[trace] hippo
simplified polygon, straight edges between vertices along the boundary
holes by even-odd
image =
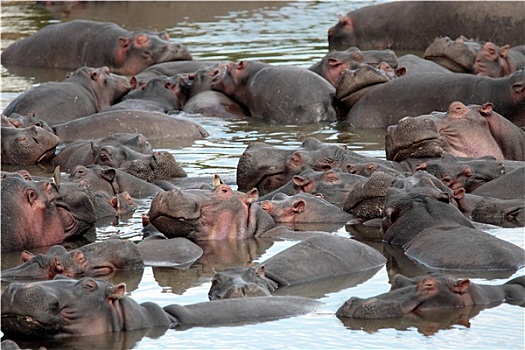
[[[140,133],[150,141],[156,141],[160,140],[177,142],[183,145],[190,144],[195,140],[201,139],[209,136],[208,132],[201,126],[192,121],[175,116],[157,112],[133,110],[118,110],[98,113],[74,120],[54,125],[53,129],[62,142],[70,142],[82,140],[100,139],[111,135],[115,133]]]
[[[492,3],[480,1],[473,2],[449,1],[414,1],[407,3],[391,2],[366,6],[350,12],[345,16],[339,16],[339,22],[328,30],[328,38],[329,50],[344,50],[354,45],[364,50],[373,49],[412,50],[424,51],[436,37],[441,37],[445,32],[450,37],[458,37],[462,35],[469,37],[475,37],[494,42],[504,42],[512,45],[521,45],[525,40],[525,33],[514,28],[524,28],[525,20],[522,15],[524,9],[523,4],[510,1]],[[437,13],[441,14],[438,18],[433,15]],[[458,22],[457,18],[463,19]]]
[[[521,69],[525,68],[525,55],[519,51],[511,49],[509,45],[505,45],[500,47],[491,42],[486,42],[476,55],[474,66],[474,74],[496,78],[505,76]]]
[[[153,182],[178,178],[183,178],[187,177],[187,173],[177,161],[173,155],[173,154],[167,151],[155,151],[150,157],[139,159],[135,159],[120,166],[122,170],[140,179],[142,179],[148,182]]]
[[[134,75],[140,83],[144,82],[144,83],[155,77],[164,76],[171,77],[180,74],[186,74],[193,73],[201,69],[209,68],[215,66],[222,61],[194,60],[187,60],[185,61],[172,61],[160,63],[155,64],[145,69],[139,73]]]
[[[339,78],[342,72],[348,69],[353,70],[359,68],[359,66],[367,64],[376,67],[382,62],[388,63],[391,67],[396,68],[398,64],[395,52],[391,50],[372,50],[362,51],[356,47],[351,47],[343,51],[334,50],[325,55],[320,61],[312,65],[308,69],[318,74],[327,80],[335,87],[337,87]]]
[[[240,62],[227,64],[225,72],[215,76],[213,83],[213,89],[224,93],[248,109],[251,117],[283,124],[298,124],[336,121],[337,117],[333,104],[334,87],[323,78],[305,68],[286,65],[274,66],[257,61],[238,61]],[[267,88],[272,85],[272,89]]]
[[[83,66],[92,66],[96,67],[107,66],[113,73],[130,76],[137,74],[153,64],[170,61],[181,60],[192,60],[191,55],[185,46],[179,43],[171,43],[169,36],[166,32],[137,31],[131,32],[114,23],[83,20],[75,20],[44,27],[36,33],[26,38],[15,41],[2,52],[2,64],[9,64],[25,66],[76,69]]]
[[[433,191],[430,197],[426,191],[412,190],[390,187],[388,191],[384,208],[383,227],[383,242],[402,247],[406,256],[429,269],[433,269],[476,272],[482,273],[507,272],[514,272],[525,265],[525,252],[522,248],[475,228],[471,221],[464,216],[457,208],[450,204],[450,193]]]
[[[128,78],[111,73],[106,66],[98,68],[81,67],[62,82],[46,82],[23,92],[10,102],[2,113],[8,115],[12,113],[26,114],[33,111],[51,126],[103,111],[108,108],[132,89]]]
[[[276,223],[285,223],[289,224],[304,223],[315,223],[322,222],[345,223],[354,218],[354,217],[337,206],[327,201],[321,196],[308,193],[300,193],[290,196],[283,193],[277,193],[271,199],[260,202],[261,207],[270,214]]]
[[[450,104],[447,112],[434,112],[428,115],[421,115],[415,118],[407,117],[400,120],[397,125],[388,126],[385,138],[385,147],[387,160],[401,161],[407,158],[428,157],[439,157],[446,153],[459,157],[466,157],[475,158],[487,156],[492,156],[499,160],[503,159],[525,161],[525,131],[521,129],[493,110],[493,106],[490,102],[483,105],[473,105],[465,106],[462,102],[455,101]]]
[[[422,74],[427,74],[431,73],[434,74],[438,73],[447,74],[454,74],[450,70],[430,60],[424,59],[413,54],[406,54],[398,57],[398,63],[400,67],[405,67],[405,76],[416,76]]]
[[[375,249],[357,241],[347,238],[328,234],[324,234],[306,239],[291,247],[286,249],[257,266],[241,267],[230,268],[220,272],[216,272],[212,278],[212,285],[208,293],[208,298],[212,300],[270,295],[278,289],[295,285],[312,282],[316,280],[342,275],[364,273],[368,271],[375,273],[386,263],[386,259]],[[315,260],[315,264],[309,263]]]
[[[414,313],[426,311],[438,311],[442,309],[453,309],[476,305],[483,305],[488,306],[503,302],[515,305],[525,305],[525,276],[520,276],[500,285],[490,285],[474,283],[467,278],[458,278],[445,274],[434,273],[413,278],[409,278],[402,275],[396,275],[393,280],[391,288],[389,292],[365,299],[353,297],[346,301],[336,312],[336,316],[363,319],[374,319],[402,317]]]
[[[79,165],[74,167],[69,176],[68,181],[81,184],[88,187],[93,191],[101,190],[104,191],[112,196],[119,193],[126,192],[133,198],[139,198],[152,197],[158,192],[163,191],[160,187],[118,169],[99,165],[89,165],[87,166]]]
[[[144,158],[153,154],[152,146],[142,134],[134,133],[117,133],[110,136],[99,139],[89,140],[81,140],[70,143],[64,143],[51,162],[53,165],[60,166],[61,171],[70,172],[75,165],[88,165],[98,163],[102,165],[107,165],[119,167],[123,161],[131,162],[133,160],[139,158]],[[100,153],[103,147],[107,147],[103,157]]]
[[[445,112],[453,101],[460,101],[466,105],[473,104],[483,104],[489,102],[494,105],[494,110],[521,128],[525,125],[525,90],[523,86],[525,82],[525,70],[521,70],[500,79],[467,74],[423,74],[415,76],[406,76],[379,85],[368,92],[351,108],[346,117],[346,121],[354,128],[385,128],[390,125],[395,125],[402,117],[422,115],[435,111]]]
[[[490,197],[502,199],[517,199],[524,200],[525,184],[523,181],[525,174],[525,163],[521,163],[522,166],[503,175],[474,189],[471,193],[477,195],[485,197]]]
[[[53,133],[41,127],[33,125],[25,128],[5,127],[1,127],[1,164],[25,165],[43,162],[48,162],[54,155],[55,150],[61,140]]]
[[[345,153],[350,152],[340,145],[322,143],[314,137],[309,137],[304,139],[300,146],[296,150],[282,149],[264,143],[256,142],[250,144],[239,159],[236,176],[239,190],[249,190],[254,187],[258,189],[261,194],[266,194],[284,185],[294,177],[304,170],[311,168],[315,170],[325,170],[333,168],[337,168],[342,164]]]
[[[185,92],[183,91],[184,87],[179,80],[184,78],[177,76],[171,77],[157,77],[153,78],[138,88],[131,91],[121,98],[123,99],[105,110],[138,110],[151,111],[163,113],[169,113],[181,110],[186,98]]]
[[[214,326],[252,322],[262,322],[309,313],[320,307],[323,304],[313,299],[289,296],[275,296],[263,298],[233,299],[199,303],[185,306],[173,304],[163,307],[151,302],[138,303],[130,297],[125,295],[126,285],[122,283],[115,285],[105,281],[88,277],[77,280],[58,276],[52,280],[29,283],[12,282],[2,293],[2,331],[6,337],[13,338],[53,339],[74,336],[88,336],[110,332],[131,331],[141,329],[159,327],[168,328],[202,326]]]
[[[96,219],[92,204],[86,196],[71,198],[64,200],[58,200],[53,193],[53,187],[49,181],[34,181],[26,180],[20,176],[12,176],[1,179],[2,192],[1,201],[2,230],[1,241],[1,252],[20,251],[37,247],[58,244],[70,239],[80,236],[93,226]],[[72,206],[82,211],[70,212]]]
[[[436,38],[432,44],[425,50],[424,55],[425,59],[436,63],[452,72],[459,73],[474,73],[475,69],[474,64],[476,60],[476,56],[482,47],[482,43],[476,40],[466,38],[466,37],[462,35],[454,40],[453,40],[447,36]]]
[[[42,127],[44,129],[50,132],[53,132],[52,128],[43,120],[38,117],[34,111],[31,111],[25,115],[23,115],[16,113],[12,113],[8,116],[2,115],[2,126],[13,126],[16,128],[24,128],[34,126]]]
[[[2,279],[10,281],[15,280],[27,280],[52,279],[57,275],[61,275],[73,278],[102,276],[109,275],[117,271],[135,271],[140,270],[145,266],[136,244],[129,240],[113,239],[108,239],[104,241],[95,242],[70,251],[67,251],[63,246],[59,245],[52,246],[46,254],[39,254],[35,255],[28,251],[23,251],[21,255],[23,263],[16,267],[2,271]]]
[[[275,222],[270,215],[254,202],[258,199],[258,191],[254,189],[247,193],[232,190],[229,185],[222,184],[211,190],[190,189],[184,190],[178,188],[160,192],[153,198],[147,215],[152,225],[169,238],[176,237],[184,237],[193,240],[215,240],[228,238],[241,239],[259,236],[275,226]]]

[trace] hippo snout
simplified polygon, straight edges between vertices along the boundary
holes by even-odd
[[[402,317],[404,314],[401,305],[397,300],[384,300],[376,298],[367,299],[363,299],[356,297],[352,297],[343,304],[336,312],[336,316],[341,317],[346,317],[362,319],[376,319]]]

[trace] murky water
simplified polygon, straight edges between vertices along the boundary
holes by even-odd
[[[364,283],[350,280],[331,281],[294,291],[295,294],[314,296],[324,303],[320,310],[308,315],[259,324],[178,330],[149,330],[114,334],[45,345],[49,348],[171,349],[236,348],[259,349],[284,348],[499,348],[524,348],[524,308],[505,304],[483,310],[469,320],[459,314],[455,319],[415,324],[343,324],[334,314],[338,307],[351,296],[368,297],[389,290],[388,273],[386,266]],[[17,38],[29,35],[46,25],[68,19],[81,18],[115,22],[129,29],[148,28],[168,31],[172,39],[186,44],[196,59],[229,60],[256,58],[277,64],[291,64],[307,67],[327,53],[327,29],[335,23],[337,14],[374,3],[370,1],[350,2],[198,2],[129,3],[89,2],[78,5],[66,16],[60,7],[51,13],[29,2],[2,2],[2,49]],[[233,178],[239,157],[250,142],[260,141],[295,149],[305,137],[312,136],[326,142],[348,145],[350,149],[371,156],[384,157],[384,135],[382,130],[349,130],[344,124],[294,125],[271,125],[258,121],[228,121],[192,116],[210,133],[209,137],[182,148],[173,148],[169,143],[153,144],[154,148],[171,151],[191,176],[219,174]],[[228,254],[209,256],[186,271],[146,267],[142,276],[119,274],[110,279],[113,283],[126,282],[131,296],[139,302],[152,301],[164,306],[172,303],[187,304],[206,301],[212,269],[253,261],[261,262],[294,243],[286,242],[265,245],[250,241],[247,247],[225,247]],[[0,103],[2,109],[19,93],[40,82],[63,79],[65,73],[60,71],[23,69],[19,71],[9,71],[1,67],[2,91]],[[97,238],[101,240],[113,234],[135,240],[140,238],[141,214],[147,212],[150,200],[141,200],[139,209],[132,217],[116,226],[110,225],[96,228]],[[489,232],[520,246],[524,246],[522,229],[496,229]],[[18,264],[18,254],[2,254],[2,269]],[[472,279],[477,282],[496,284],[506,279]],[[32,173],[48,174],[48,169],[30,167]],[[346,228],[342,226],[333,233],[349,237]],[[28,343],[26,347],[37,348],[42,343]],[[523,268],[509,278],[524,274]]]

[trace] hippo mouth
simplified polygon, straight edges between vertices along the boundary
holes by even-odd
[[[56,146],[53,146],[53,147],[44,152],[36,161],[37,164],[41,162],[46,162],[52,158],[53,157],[54,157]]]
[[[45,324],[40,322],[30,315],[4,314],[1,317],[2,332],[7,336],[12,336],[14,337],[19,336],[39,338],[47,337],[58,333],[58,329],[54,329],[53,324]]]

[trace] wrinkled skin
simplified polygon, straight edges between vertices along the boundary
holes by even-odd
[[[334,87],[324,79],[305,68],[286,65],[274,66],[256,61],[241,61],[227,64],[225,72],[215,76],[212,88],[217,91],[221,91],[249,110],[251,117],[266,120],[277,123],[292,124],[314,123],[324,121],[337,121],[335,110],[332,105],[333,101]]]
[[[64,205],[58,203],[51,184],[47,181],[33,182],[17,176],[2,178],[1,214],[2,218],[2,251],[20,251],[37,247],[59,244],[70,238],[74,237],[83,233],[86,227],[80,224],[69,211],[67,200]],[[83,212],[88,219],[90,212],[94,213],[92,208],[86,207]],[[91,222],[85,225],[92,226],[94,222],[94,216]]]
[[[391,244],[401,246],[407,257],[431,269],[486,271],[515,271],[525,265],[525,252],[520,247],[502,240],[475,228],[470,220],[466,218],[459,210],[450,204],[451,197],[445,191],[440,197],[435,194],[430,197],[425,193],[420,192],[410,193],[405,190],[391,187],[387,195],[383,221],[384,241]]]
[[[118,169],[96,165],[87,166],[79,165],[74,167],[69,176],[68,181],[80,184],[88,188],[93,192],[99,191],[103,191],[112,196],[119,193],[128,192],[131,197],[136,198],[142,198],[154,196],[158,192],[163,190],[159,187],[122,171]]]
[[[373,49],[412,50],[424,51],[436,37],[440,37],[446,32],[449,37],[478,37],[488,41],[499,42],[505,42],[511,45],[521,45],[525,40],[525,33],[513,28],[524,28],[525,20],[522,15],[523,11],[523,4],[512,2],[487,2],[479,1],[473,2],[449,1],[443,2],[439,1],[425,2],[418,1],[406,3],[391,2],[363,7],[350,12],[345,16],[339,16],[339,22],[328,30],[328,38],[329,50],[344,50],[354,45],[364,50]],[[419,30],[414,30],[415,25]],[[456,20],[461,17],[461,21]],[[436,17],[437,12],[440,16]]]
[[[300,193],[290,196],[283,193],[278,193],[269,200],[263,200],[260,204],[265,211],[270,214],[276,223],[285,223],[292,224],[297,223],[338,222],[343,223],[347,222],[353,218],[353,216],[345,212],[337,206],[328,202],[320,196],[313,195],[308,193]]]
[[[2,112],[7,115],[13,113],[26,114],[33,111],[51,126],[100,112],[108,108],[119,99],[131,90],[130,80],[123,76],[112,74],[107,67],[94,68],[88,67],[81,67],[62,82],[46,82],[30,89],[17,96]]]
[[[148,214],[150,221],[157,229],[168,237],[184,237],[194,240],[213,240],[229,238],[241,239],[259,236],[276,225],[273,220],[259,205],[252,203],[258,199],[258,193],[255,189],[247,193],[233,191],[230,186],[222,184],[211,190],[183,190],[178,188],[165,192],[159,192],[153,199]]]
[[[48,161],[53,155],[56,147],[60,142],[59,138],[54,134],[39,126],[32,126],[24,128],[1,127],[1,160],[2,164],[25,165]]]
[[[288,195],[293,195],[299,193],[308,193],[316,195],[320,195],[328,202],[342,209],[344,203],[349,197],[354,188],[361,182],[366,179],[358,175],[344,173],[339,170],[316,171],[312,169],[303,170],[299,175],[294,175],[288,183],[272,192],[265,195],[260,198],[262,200],[272,199],[276,194],[281,193]]]
[[[434,41],[426,50],[424,54],[425,59],[435,62],[453,72],[458,73],[474,73],[475,70],[474,65],[477,53],[481,50],[483,44],[478,41],[461,36],[454,40],[446,36],[437,38]]]
[[[122,101],[113,105],[105,110],[140,110],[164,113],[168,113],[181,110],[186,99],[186,95],[183,86],[180,81],[184,78],[178,76],[171,77],[159,77],[153,78],[143,85],[123,96]]]
[[[138,178],[149,182],[153,182],[157,180],[169,180],[175,178],[180,178],[187,177],[187,174],[180,164],[176,160],[172,153],[165,151],[152,152],[154,153],[150,157],[142,159],[135,159],[120,165],[121,168],[126,172]]]
[[[525,70],[521,70],[502,78],[494,78],[465,74],[437,74],[429,73],[417,75],[408,75],[400,79],[395,79],[375,87],[364,95],[352,108],[346,116],[346,120],[353,128],[385,128],[390,125],[394,125],[401,119],[407,116],[413,117],[437,111],[445,112],[453,101],[460,101],[466,105],[492,103],[496,112],[520,127],[525,126]]]
[[[466,306],[477,305],[487,305],[503,302],[520,305],[525,305],[525,281],[523,276],[515,278],[501,285],[491,285],[477,284],[467,279],[458,279],[448,275],[440,274],[430,274],[411,279],[401,275],[395,275],[389,292],[365,299],[352,297],[341,306],[335,314],[339,317],[347,317],[363,319],[375,319],[401,317],[409,314],[433,310],[462,308]]]
[[[217,272],[212,279],[212,285],[208,294],[209,300],[269,295],[277,289],[337,276],[361,273],[368,271],[374,272],[385,264],[386,260],[378,251],[364,244],[351,239],[328,234],[317,234],[279,253],[263,262],[262,266],[238,267],[228,269],[222,272]]]
[[[523,200],[525,191],[525,183],[523,179],[525,175],[525,166],[522,166],[503,175],[477,188],[472,192],[473,194],[485,197],[490,197],[502,199],[518,199]]]
[[[166,32],[137,31],[131,32],[113,23],[82,20],[74,20],[67,22],[46,26],[32,36],[16,41],[2,52],[2,63],[26,66],[74,69],[84,66],[91,66],[95,67],[108,66],[111,71],[117,74],[128,75],[136,75],[151,65],[163,62],[179,60],[191,60],[192,57],[184,45],[177,43],[170,43],[169,36]]]
[[[35,255],[28,251],[22,252],[21,256],[23,263],[16,267],[2,271],[2,279],[7,280],[27,280],[52,279],[57,275],[61,275],[73,278],[84,277],[92,277],[109,275],[117,271],[124,271],[139,270],[143,268],[144,264],[137,248],[136,244],[128,240],[110,239],[103,241],[89,244],[68,252],[63,246],[52,246],[46,254],[39,254]]]
[[[385,62],[394,68],[397,68],[397,55],[391,50],[374,50],[362,51],[355,47],[351,47],[343,51],[331,51],[318,62],[308,68],[310,70],[318,74],[331,83],[336,88],[338,85],[339,78],[342,72],[348,69],[353,70],[358,68],[363,65],[367,64],[376,67],[382,62]]]
[[[434,112],[429,115],[423,115],[413,118],[408,117],[401,119],[397,125],[388,127],[385,144],[387,159],[397,161],[401,161],[407,158],[428,157],[439,157],[446,153],[459,157],[475,158],[487,156],[492,156],[498,159],[525,160],[525,132],[494,111],[492,104],[488,103],[482,106],[476,105],[465,106],[462,102],[452,102],[449,107],[447,112]]]
[[[171,141],[175,140],[184,145],[198,139],[202,139],[210,134],[202,127],[194,122],[163,113],[146,111],[122,110],[117,110],[98,113],[74,120],[52,126],[56,134],[62,142],[71,142],[81,140],[87,140],[98,139],[110,136],[115,133],[139,133],[151,141],[163,140],[166,141]]]
[[[110,332],[129,331],[155,327],[174,328],[179,325],[187,327],[192,326],[216,326],[225,324],[266,321],[308,313],[322,305],[313,299],[294,297],[255,298],[206,302],[185,306],[173,304],[163,307],[151,302],[139,304],[125,294],[126,287],[123,283],[115,285],[88,277],[78,280],[57,277],[53,280],[36,282],[28,284],[12,283],[2,292],[2,331],[7,338],[61,338],[71,336],[86,336]]]
[[[525,55],[517,50],[513,50],[508,44],[500,47],[491,42],[486,42],[476,56],[474,66],[473,72],[478,75],[483,76],[494,77],[492,78],[502,77],[521,69],[525,68]]]
[[[248,190],[254,187],[258,189],[261,194],[265,194],[275,190],[290,181],[294,175],[297,175],[304,170],[311,168],[317,170],[325,170],[335,168],[339,168],[342,164],[346,149],[340,146],[322,143],[315,138],[309,137],[304,139],[300,147],[296,150],[280,149],[272,145],[256,142],[249,145],[240,157],[237,168],[237,182],[240,190]]]

